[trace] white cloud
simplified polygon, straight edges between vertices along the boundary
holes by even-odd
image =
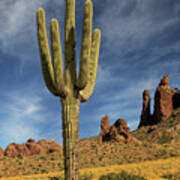
[[[7,112],[11,112],[11,116],[13,116],[13,118],[21,118],[19,119],[30,117],[37,120],[37,119],[39,111],[43,110],[43,107],[41,106],[40,99],[41,101],[40,97],[31,97],[33,96],[26,97],[20,96],[16,95],[18,96],[11,96],[11,101],[7,106],[6,108]]]
[[[32,1],[16,0],[12,2],[9,0],[5,1],[1,1],[0,4],[0,13],[1,19],[0,23],[1,29],[0,38],[2,42],[4,47],[8,47],[9,44],[13,42],[12,41],[10,42],[6,41],[10,39],[13,40],[17,40],[17,45],[18,43],[18,41],[26,40],[22,37],[26,36],[27,37],[30,35],[28,34],[25,35],[26,32],[28,32],[32,31],[32,20],[34,16],[33,14],[42,3],[39,1]]]
[[[40,102],[40,98],[34,97],[33,96],[29,97],[22,97],[22,95],[20,96],[13,96],[9,97],[9,99],[8,104],[5,104],[3,108],[4,119],[0,119],[2,120],[1,129],[1,133],[2,133],[1,137],[8,141],[13,141],[17,142],[24,141],[31,137],[37,139],[39,134],[39,130],[37,124],[42,121],[44,116],[43,117],[42,110],[43,112],[43,107]],[[38,115],[41,114],[41,116]]]
[[[105,38],[105,47],[109,48],[110,47],[109,51],[117,50],[118,49],[117,53],[122,55],[128,52],[139,48],[143,48],[147,44],[151,38],[156,36],[158,37],[161,32],[168,27],[170,27],[179,21],[178,13],[174,6],[167,6],[166,8],[162,8],[161,5],[158,10],[158,5],[155,0],[149,1],[145,0],[125,0],[121,1],[117,0],[114,0],[113,3],[106,1],[104,8],[101,14],[96,18],[97,22],[101,27],[103,38]],[[156,46],[156,44],[153,45]]]
[[[129,122],[128,120],[128,126],[131,130],[132,131],[136,129],[137,129],[137,128],[139,124],[139,120],[134,121],[136,120],[132,121]]]
[[[53,111],[47,111],[47,106],[43,102],[43,98],[45,95],[48,99],[47,91],[39,91],[39,84],[33,83],[29,83],[29,85],[23,88],[24,87],[14,90],[9,90],[5,92],[1,92],[1,96],[3,96],[3,102],[1,102],[1,108],[0,112],[1,116],[0,123],[0,142],[5,148],[9,143],[14,142],[19,143],[23,143],[28,140],[26,139],[33,138],[37,140],[47,137],[46,131],[42,131],[44,127],[45,129],[49,121],[52,117]],[[53,116],[53,121],[56,122],[56,116]],[[50,125],[49,128],[53,128]],[[53,130],[56,131],[56,129]]]
[[[111,66],[106,67],[102,67],[99,63],[98,68],[96,82],[96,84],[101,85],[102,85],[108,81],[106,80],[110,80],[108,79],[112,78],[110,72],[111,72],[109,68]]]
[[[38,133],[39,133],[38,129],[34,129],[36,128],[30,126],[30,127],[26,125],[26,124],[21,121],[22,122],[16,122],[16,120],[12,119],[12,122],[4,123],[3,123],[1,135],[1,138],[7,142],[12,143],[12,142],[21,143],[25,142],[25,141],[31,137],[31,138],[36,139],[38,138]]]
[[[111,83],[111,85],[114,84],[119,84],[123,83],[125,86],[125,88],[121,89],[116,89],[114,92],[110,91],[104,91],[104,93],[99,94],[98,99],[98,101],[103,101],[105,104],[108,103],[116,105],[114,103],[122,100],[124,101],[126,100],[125,104],[126,103],[133,102],[131,101],[137,99],[137,97],[141,96],[145,88],[149,89],[149,91],[154,91],[157,86],[159,82],[162,77],[158,77],[158,75],[154,75],[149,72],[149,74],[147,78],[140,81],[132,81],[126,79],[128,78],[117,78],[117,79],[109,75],[109,73],[110,74],[108,69],[105,69],[104,73],[103,70],[99,76],[103,78],[99,80],[100,83],[103,82]],[[106,76],[107,73],[108,75],[109,76]],[[105,75],[104,77],[103,74],[105,74]],[[103,97],[107,96],[106,97],[106,98]],[[113,79],[113,83],[112,81]],[[121,106],[123,106],[122,104]]]
[[[36,13],[37,9],[41,7],[46,7],[50,2],[51,4],[50,0],[42,0],[44,1],[38,0],[33,1],[21,0],[3,0],[1,1],[0,2],[0,18],[1,16],[0,23],[1,31],[0,36],[0,40],[1,50],[5,53],[9,53],[16,56],[20,57],[22,60],[27,59],[32,59],[32,55],[36,53],[34,49],[33,50],[34,44],[32,47],[32,43],[36,44],[35,45],[36,50],[37,48],[37,43],[36,22]],[[60,6],[64,5],[63,1],[61,0],[54,0],[53,3],[54,7]],[[52,11],[56,13],[57,10]],[[50,13],[46,13],[46,15],[48,14]],[[23,47],[23,52],[22,50]]]

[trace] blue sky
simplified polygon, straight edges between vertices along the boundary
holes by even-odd
[[[119,118],[126,119],[131,130],[135,130],[138,126],[142,105],[142,93],[145,88],[149,89],[151,94],[153,107],[153,98],[155,90],[160,80],[164,75],[168,74],[171,88],[180,87],[180,0],[115,0],[111,1],[107,0],[93,0],[94,6],[93,28],[100,28],[102,32],[102,37],[97,78],[94,92],[91,98],[87,102],[80,105],[79,126],[80,130],[78,135],[82,138],[99,135],[100,129],[100,120],[105,114],[109,115],[111,125]],[[60,21],[61,37],[62,42],[63,40],[64,19],[65,5],[64,0],[35,0],[31,1],[19,0],[0,0],[0,80],[1,84],[0,93],[0,144],[4,149],[10,142],[23,143],[29,138],[34,138],[35,140],[46,139],[53,139],[62,145],[61,112],[61,107],[60,100],[52,95],[46,87],[42,77],[38,47],[36,25],[36,12],[39,7],[43,7],[46,11],[46,20],[49,36],[49,23],[51,18],[56,18]],[[76,0],[77,52],[77,68],[79,68],[79,60],[83,12],[83,8],[85,0]]]

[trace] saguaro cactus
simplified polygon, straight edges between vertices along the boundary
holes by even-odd
[[[66,0],[65,32],[64,45],[65,69],[63,75],[62,53],[58,21],[55,19],[51,20],[50,28],[51,40],[52,62],[49,48],[47,35],[46,28],[45,11],[41,8],[38,9],[37,14],[37,26],[38,38],[42,69],[44,79],[47,87],[52,94],[60,97],[61,102],[62,106],[62,116],[63,138],[64,167],[64,172],[65,180],[78,180],[79,173],[78,172],[79,167],[78,166],[79,162],[78,157],[79,125],[79,104],[88,100],[92,94],[94,89],[95,84],[98,61],[101,33],[99,29],[95,29],[92,36],[92,23],[93,5],[91,0],[87,0],[85,4],[84,11],[81,51],[80,68],[79,75],[77,78],[76,69],[75,37],[75,0]]]

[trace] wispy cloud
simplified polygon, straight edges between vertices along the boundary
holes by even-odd
[[[152,0],[153,1],[132,0],[120,1],[116,0],[111,3],[106,1],[103,11],[99,16],[97,20],[98,24],[101,24],[101,28],[103,32],[103,36],[106,40],[107,46],[112,45],[113,43],[113,47],[119,47],[118,53],[124,54],[130,50],[131,51],[138,48],[142,48],[147,45],[150,41],[158,35],[159,36],[166,28],[170,27],[179,22],[179,16],[178,18],[179,13],[176,6],[179,3],[176,1],[172,2],[168,0],[165,2],[161,0],[157,2],[158,1]]]
[[[30,138],[31,137],[37,139],[40,132],[40,128],[39,130],[37,124],[40,124],[41,121],[43,121],[43,113],[42,115],[43,108],[40,102],[40,98],[38,97],[23,97],[22,95],[18,96],[19,95],[15,96],[11,96],[7,99],[8,103],[7,104],[3,103],[3,118],[0,120],[2,121],[0,130],[1,132],[1,137],[3,142],[9,142],[9,143],[13,141],[21,143],[26,139]]]
[[[0,113],[1,117],[0,124],[0,144],[5,148],[9,143],[13,142],[20,143],[24,143],[27,139],[32,138],[36,140],[43,139],[43,138],[48,139],[54,139],[58,142],[62,142],[61,124],[60,111],[54,112],[52,107],[53,107],[55,103],[50,93],[43,87],[40,91],[39,85],[35,83],[31,83],[26,87],[17,88],[16,90],[10,90],[7,92],[2,92],[3,101],[0,103],[1,107]]]
[[[44,7],[48,6],[50,10],[51,10],[52,6],[47,4],[52,3],[48,0],[43,1],[39,0],[33,1],[18,0],[10,1],[12,0],[7,0],[5,1],[0,1],[0,15],[1,19],[0,24],[1,29],[0,38],[0,44],[1,50],[5,53],[9,53],[13,55],[17,56],[22,60],[28,59],[31,60],[35,58],[32,55],[37,53],[35,49],[36,48],[37,50],[37,45],[36,18],[36,12],[39,7]],[[65,3],[61,0],[60,1],[56,0],[54,2],[53,0],[53,6],[60,6],[60,8]],[[57,11],[57,7],[56,10],[52,11],[50,11],[47,17],[47,20],[50,14],[60,14]],[[46,23],[49,24],[49,22]]]

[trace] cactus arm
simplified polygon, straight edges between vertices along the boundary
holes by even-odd
[[[76,85],[75,83],[76,88],[80,90],[84,89],[88,82],[88,65],[90,57],[91,44],[92,26],[93,6],[91,0],[87,0],[85,4],[84,11],[83,33],[82,37],[81,52],[80,70],[79,77],[77,80]]]
[[[62,51],[60,39],[60,33],[58,21],[56,19],[52,19],[51,22],[50,26],[51,38],[51,46],[53,59],[53,63],[55,79],[56,86],[59,96],[64,97],[68,96],[67,95],[67,88],[65,87],[63,75],[63,71],[62,56]]]
[[[45,11],[41,8],[39,8],[37,12],[37,26],[38,38],[41,61],[42,67],[42,71],[45,82],[47,87],[50,91],[50,92],[56,96],[58,96],[56,89],[54,77],[54,72],[53,67],[51,62],[51,58],[48,43],[48,41],[46,29],[45,16]]]
[[[100,45],[101,35],[101,31],[99,29],[95,29],[93,36],[91,48],[90,62],[89,65],[88,79],[88,83],[85,89],[84,89],[79,92],[80,94],[80,98],[81,102],[85,102],[89,99],[92,94],[94,90],[96,78],[97,69],[98,65],[98,61]]]
[[[65,73],[65,83],[69,89],[73,89],[76,81],[76,64],[75,41],[75,0],[66,0],[66,8],[65,25],[65,36],[64,40],[65,52]]]

